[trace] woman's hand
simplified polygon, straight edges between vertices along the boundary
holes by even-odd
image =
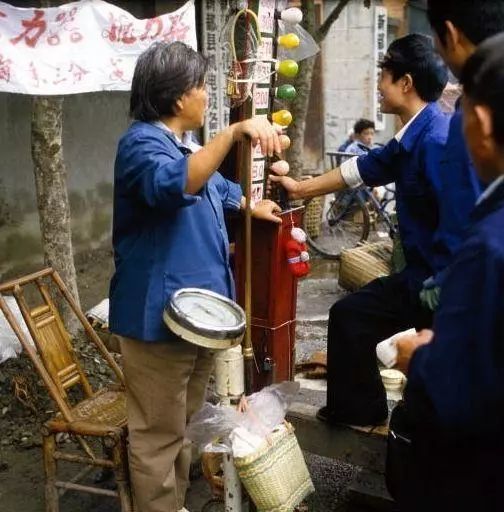
[[[303,197],[300,194],[300,183],[292,178],[285,176],[280,176],[272,174],[268,178],[268,190],[271,190],[271,183],[277,183],[281,185],[287,192],[290,199],[298,199]]]
[[[410,362],[413,355],[417,348],[423,345],[430,343],[433,337],[434,333],[432,330],[424,329],[416,334],[403,336],[396,341],[396,347],[398,352],[397,359],[397,368],[405,373],[407,373]]]
[[[230,127],[233,132],[233,140],[236,141],[242,140],[246,137],[250,138],[251,142],[254,147],[259,143],[261,147],[261,151],[263,155],[271,157],[274,154],[280,154],[282,149],[279,138],[281,130],[272,126],[270,122],[265,118],[254,117],[250,119],[240,122],[234,124]]]
[[[270,221],[270,222],[281,223],[282,219],[274,213],[280,213],[281,209],[276,203],[270,200],[262,200],[256,204],[252,211],[252,217],[260,219]]]

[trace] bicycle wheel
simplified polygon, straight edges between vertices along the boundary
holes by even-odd
[[[313,220],[308,213],[313,200],[309,201],[306,206],[307,210],[304,219],[304,228],[307,234],[307,242],[312,249],[324,257],[337,260],[342,250],[354,247],[368,238],[370,225],[369,211],[363,198],[358,194],[352,191],[343,191],[335,194],[323,196],[314,199],[321,202],[319,220],[314,229]]]

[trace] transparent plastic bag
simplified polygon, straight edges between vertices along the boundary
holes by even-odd
[[[229,438],[234,429],[245,429],[252,437],[259,436],[264,439],[283,421],[290,405],[299,391],[300,383],[290,382],[282,382],[265,388],[247,398],[247,410],[243,412],[228,406],[205,403],[201,409],[192,416],[186,431],[186,437],[195,443],[204,451],[224,451],[222,446],[232,446]]]
[[[294,25],[286,23],[279,19],[278,24],[278,34],[279,36],[292,33],[299,37],[300,43],[297,48],[287,49],[278,44],[277,55],[277,59],[281,61],[287,59],[291,59],[299,62],[315,55],[320,51],[320,48],[312,36],[299,24]]]

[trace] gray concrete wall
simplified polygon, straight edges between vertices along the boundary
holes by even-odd
[[[366,9],[361,0],[351,0],[338,19],[332,26],[322,45],[324,73],[325,129],[325,151],[335,151],[345,139],[357,119],[363,117],[373,119],[373,75],[374,69],[373,38],[374,8]],[[386,142],[394,133],[394,121],[392,116],[386,116],[386,130],[377,133],[376,142]],[[338,1],[325,1],[325,17],[333,10]]]
[[[128,104],[129,94],[115,91],[66,96],[64,102],[63,140],[73,227],[73,235],[76,249],[93,246],[110,235],[112,204],[113,165],[118,138],[128,124]],[[42,256],[30,145],[31,96],[1,93],[0,98],[0,205],[0,275],[10,266],[41,260]]]

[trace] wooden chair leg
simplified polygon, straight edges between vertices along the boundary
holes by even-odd
[[[132,496],[129,478],[128,457],[126,439],[121,439],[112,449],[113,453],[112,454],[115,467],[115,478],[121,506],[121,512],[133,512],[133,507]]]
[[[43,435],[43,456],[45,476],[45,508],[46,512],[59,512],[59,497],[58,490],[55,485],[56,480],[57,464],[54,454],[56,445],[54,434]]]

